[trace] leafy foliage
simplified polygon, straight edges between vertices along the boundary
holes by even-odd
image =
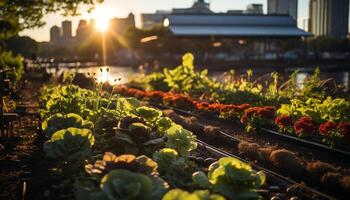
[[[175,149],[180,155],[184,156],[188,156],[189,152],[197,148],[197,144],[195,135],[191,132],[185,129],[182,126],[174,124],[166,131],[167,140],[168,139],[166,143],[166,147]]]
[[[214,194],[209,194],[211,193],[207,190],[196,190],[192,193],[187,192],[180,189],[173,189],[166,193],[162,199],[163,200],[225,200],[225,198],[220,195]]]
[[[79,161],[83,159],[91,153],[91,148],[95,141],[95,139],[91,131],[87,129],[81,129],[72,127],[67,129],[63,129],[54,133],[49,141],[44,144],[44,151],[46,152],[47,156],[51,158],[56,160],[68,162],[72,162]]]
[[[158,151],[153,154],[153,159],[157,162],[159,167],[158,170],[160,174],[171,186],[176,187],[185,187],[190,188],[193,186],[191,178],[191,174],[196,170],[192,163],[182,157],[180,157],[178,153],[173,149],[167,148],[165,148]]]
[[[151,178],[145,175],[128,171],[123,169],[117,169],[113,170],[103,177],[101,181],[101,188],[102,192],[106,195],[108,199],[113,200],[139,200],[143,199],[147,200],[156,199],[160,199],[158,190],[164,190],[164,188],[154,187],[153,183]]]
[[[94,4],[103,2],[100,0],[80,0],[76,1],[54,0],[47,1],[45,0],[39,0],[34,2],[30,1],[23,1],[1,0],[0,3],[2,10],[0,17],[0,40],[5,38],[16,34],[21,31],[25,29],[33,28],[42,26],[45,24],[42,20],[45,14],[52,13],[62,10],[65,15],[76,15],[80,6],[84,4],[90,6],[90,10]]]
[[[231,157],[225,157],[227,158],[222,158],[218,161],[210,165],[207,179],[206,180],[202,173],[195,173],[193,178],[199,185],[204,186],[209,186],[213,191],[221,194],[230,199],[258,199],[258,194],[253,190],[260,188],[264,184],[266,177],[262,172],[257,172],[253,170],[251,166],[236,159]]]
[[[85,120],[77,114],[73,113],[69,113],[65,115],[58,113],[53,115],[47,119],[42,123],[42,128],[44,133],[47,137],[51,137],[52,134],[59,130],[64,129],[71,127],[80,128],[84,128],[92,130],[94,125],[91,121]]]
[[[2,53],[0,49],[0,70],[3,70],[11,68],[15,68],[15,70],[11,72],[7,73],[8,78],[14,83],[16,84],[22,77],[24,73],[23,59],[22,56],[19,55],[15,56],[11,53],[13,52],[6,51],[2,51]],[[0,33],[1,35],[1,31]]]

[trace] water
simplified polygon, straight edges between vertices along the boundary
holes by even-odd
[[[88,73],[91,75],[95,74],[94,78],[96,78],[98,82],[104,82],[108,81],[112,85],[116,83],[123,84],[128,82],[129,80],[130,75],[134,72],[133,68],[129,67],[111,66],[95,66],[97,67],[76,68],[60,68],[56,73],[56,69],[52,68],[46,70],[50,73],[56,74],[57,76],[61,76],[65,71],[69,71],[75,73],[81,73],[88,74]],[[108,73],[107,71],[108,68]]]

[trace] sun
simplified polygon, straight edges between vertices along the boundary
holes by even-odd
[[[100,31],[104,32],[108,30],[109,26],[109,19],[100,19],[96,18],[95,21],[96,25],[95,23],[96,30],[97,29]]]
[[[109,9],[105,7],[98,7],[91,13],[91,17],[95,20],[95,28],[100,31],[104,32],[108,30],[109,28],[109,21],[112,17],[113,16],[113,12]]]

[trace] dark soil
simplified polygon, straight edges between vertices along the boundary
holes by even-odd
[[[25,112],[23,112],[18,116],[17,120],[13,122],[13,132],[9,137],[5,136],[0,137],[0,199],[8,200],[27,199],[28,191],[31,186],[31,182],[38,169],[43,169],[40,166],[45,157],[42,148],[43,140],[41,136],[41,124],[38,117],[37,98],[37,93],[43,81],[34,81],[31,82],[25,81],[15,95],[16,99],[16,105],[24,105],[28,107]],[[44,174],[41,170],[40,173]]]

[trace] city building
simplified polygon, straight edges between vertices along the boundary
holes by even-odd
[[[263,5],[261,4],[248,4],[247,7],[246,11],[243,13],[250,14],[263,14]]]
[[[171,11],[159,11],[159,10],[154,13],[143,13],[140,15],[141,21],[141,28],[144,29],[149,29],[157,25],[161,25],[163,20],[167,15],[171,14]]]
[[[268,14],[277,14],[288,15],[292,16],[296,21],[298,17],[297,15],[298,5],[298,0],[268,0],[267,2],[268,10],[267,8]]]
[[[110,29],[109,27],[110,32],[115,34],[120,35],[124,33],[129,27],[135,27],[135,18],[134,14],[130,13],[126,18],[114,18],[110,20]]]
[[[193,7],[187,8],[176,8],[172,9],[172,13],[175,14],[209,14],[214,12],[210,10],[210,4],[205,2],[204,0],[198,0],[191,6]]]
[[[65,40],[70,40],[72,37],[72,25],[71,21],[66,20],[62,22],[62,39]]]
[[[265,38],[298,38],[312,36],[312,34],[299,29],[295,20],[291,16],[285,15],[248,15],[244,14],[240,15],[220,14],[212,14],[206,15],[202,14],[194,15],[187,15],[173,14],[166,17],[163,23],[174,36],[180,36],[187,37],[191,36],[196,37],[237,37],[242,38],[246,37]]]
[[[245,52],[254,55],[253,59],[262,58],[266,57],[270,52],[276,57],[285,51],[283,50],[285,41],[299,39],[312,36],[312,34],[298,28],[295,20],[291,16],[285,15],[269,15],[233,14],[210,14],[206,15],[202,14],[194,15],[183,15],[173,14],[166,17],[163,24],[170,32],[170,36],[180,40],[184,38],[190,38],[193,40],[206,38],[212,41],[218,41],[214,44],[219,44],[222,39],[227,40],[231,40],[231,44],[239,43],[241,45],[237,50],[236,55]]]
[[[170,11],[157,11],[154,13],[142,13],[141,16],[141,28],[143,29],[147,29],[151,28],[156,25],[161,25],[163,20],[167,15],[172,14],[213,14],[214,12],[210,10],[210,4],[206,2],[203,0],[196,0],[192,6],[193,7],[187,8],[175,8]]]
[[[61,29],[57,26],[56,25],[50,28],[50,43],[55,44],[56,44],[60,41],[61,37]]]
[[[316,36],[326,36],[333,37],[341,39],[346,37],[348,33],[349,9],[349,0],[310,0],[309,5],[309,14],[310,18],[309,25],[309,30]]]
[[[76,31],[76,36],[75,36],[77,41],[83,41],[88,37],[90,30],[90,28],[86,20],[80,20]]]

